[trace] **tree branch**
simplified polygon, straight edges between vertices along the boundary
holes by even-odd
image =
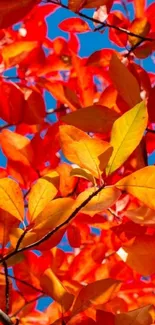
[[[14,325],[9,316],[6,314],[0,309],[0,323],[1,321],[3,325]]]
[[[3,261],[4,272],[5,278],[5,294],[6,304],[5,311],[7,315],[9,312],[9,282],[8,273],[8,269],[6,261]]]
[[[20,248],[17,250],[15,250],[7,255],[0,259],[0,263],[2,263],[12,257],[18,253],[20,253],[29,249],[31,249],[37,246],[37,247],[41,244],[47,240],[58,231],[65,226],[75,217],[78,212],[90,202],[92,198],[96,196],[97,194],[101,192],[101,191],[105,186],[104,184],[95,191],[86,199],[76,208],[66,220],[48,233],[43,237],[37,241],[24,247]]]
[[[148,37],[144,37],[140,35],[134,33],[129,30],[123,28],[116,25],[110,24],[106,22],[102,22],[99,20],[89,16],[81,12],[76,12],[74,13],[81,17],[89,20],[93,22],[101,25],[98,29],[105,27],[107,28],[111,28],[123,33],[127,34],[128,35],[136,37],[144,41],[151,41],[151,42],[155,40],[155,39]],[[58,3],[57,1],[53,0],[46,0],[46,3],[50,3],[58,5],[63,8],[69,10],[68,6],[65,5],[60,2]]]

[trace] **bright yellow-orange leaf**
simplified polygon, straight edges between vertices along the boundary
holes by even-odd
[[[5,66],[5,68],[8,68],[14,66],[18,64],[24,59],[25,59],[30,52],[35,48],[38,46],[38,42],[34,41],[16,41],[18,42],[14,42],[3,47],[1,51],[1,54],[3,58]]]
[[[102,279],[104,280],[99,280],[89,284],[81,289],[75,301],[73,306],[72,313],[73,315],[77,313],[81,312],[90,307],[93,305],[105,304],[106,303],[117,293],[121,286],[120,281],[112,279]]]
[[[87,170],[80,168],[73,168],[70,174],[71,175],[78,177],[83,178],[88,180],[94,184],[95,182],[95,180],[91,173],[90,174]]]
[[[49,202],[54,198],[57,193],[58,189],[59,176],[57,172],[53,170],[53,172],[47,174],[43,177],[37,180],[37,181],[33,186],[30,192],[29,197],[28,205],[29,213],[29,217],[31,221],[34,221],[37,217],[44,209]]]
[[[74,296],[65,289],[65,288],[57,277],[52,270],[53,269],[48,268],[41,277],[40,282],[42,289],[51,297],[57,302],[61,305],[62,311],[63,313],[67,311],[71,306],[73,302],[74,298]]]
[[[112,152],[112,147],[106,142],[99,139],[95,139],[88,136],[87,134],[73,126],[63,126],[65,125],[59,127],[60,133],[61,148],[64,154],[67,159],[83,168],[85,168],[92,173],[93,177],[99,178],[102,172],[106,166]]]
[[[131,108],[141,101],[140,94],[140,88],[138,83],[136,79],[128,69],[118,58],[114,53],[113,55],[110,63],[109,70],[110,76],[114,85],[119,93],[123,99],[129,106]]]
[[[155,166],[147,166],[129,175],[122,179],[114,185],[118,188],[125,191],[134,196],[145,204],[152,209],[155,209]]]
[[[9,178],[4,178],[0,179],[0,208],[10,213],[16,218],[21,221],[23,221],[24,217],[24,204],[23,195],[21,190],[18,184],[13,180]]]
[[[144,134],[144,132],[148,122],[148,115],[146,106],[144,102],[141,102],[133,108],[125,113],[119,118],[114,122],[111,134],[111,139],[110,143],[113,148],[113,152],[107,166],[106,170],[107,176],[113,172],[121,166],[128,158],[136,148],[140,142]]]
[[[72,208],[75,201],[73,199],[69,198],[58,198],[48,203],[44,210],[38,216],[35,220],[35,226],[34,231],[40,231],[47,232],[53,229],[64,222],[69,217],[73,210]]]
[[[103,189],[102,189],[100,193],[93,197],[90,201],[81,211],[82,212],[89,215],[93,216],[97,213],[109,208],[118,200],[122,192],[114,187],[107,187]],[[76,205],[78,206],[90,196],[96,189],[94,188],[90,188],[79,194],[79,195],[76,201]]]
[[[123,313],[116,315],[115,320],[115,325],[148,325],[153,324],[154,320],[154,312],[155,314],[154,308],[152,305],[149,305],[130,311],[126,313]]]
[[[137,236],[134,241],[130,246],[123,246],[123,248],[126,252],[128,254],[127,257],[126,263],[135,271],[142,275],[147,276],[151,275],[155,273],[155,249],[154,251],[155,243],[155,236],[145,235],[143,236]]]
[[[92,106],[91,106],[79,109],[76,111],[66,115],[61,118],[62,121],[70,125],[72,125],[79,128],[84,131],[89,132],[91,132],[106,133],[110,131],[115,120],[119,117],[118,113],[113,110],[103,106],[99,105],[94,105]]]
[[[155,215],[154,210],[149,208],[146,206],[141,206],[136,209],[130,209],[125,212],[125,215],[134,222],[140,224],[150,225],[154,225],[155,223]]]

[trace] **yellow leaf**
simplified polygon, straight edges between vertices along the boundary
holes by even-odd
[[[148,325],[153,324],[154,318],[154,308],[152,305],[148,305],[138,309],[130,311],[126,313],[123,313],[116,315],[115,321],[115,325]]]
[[[155,215],[154,210],[149,208],[145,206],[141,206],[136,209],[128,210],[125,212],[125,216],[126,216],[134,222],[139,224],[150,225],[154,225],[155,223]]]
[[[106,133],[110,131],[114,122],[119,116],[119,114],[113,110],[103,106],[99,105],[95,105],[91,106],[79,109],[76,111],[61,117],[61,120],[67,124],[72,125],[79,128],[80,129],[87,132],[91,132]]]
[[[89,284],[81,289],[75,301],[73,306],[72,313],[74,315],[77,313],[81,312],[88,308],[92,305],[98,305],[107,303],[117,292],[120,288],[121,284],[120,285],[120,281],[112,279],[102,279],[104,280],[99,280]]]
[[[155,249],[154,251],[155,243],[155,237],[153,236],[148,235],[144,235],[142,236],[137,236],[133,242],[130,246],[125,246],[124,244],[123,248],[127,254],[127,256],[126,263],[135,271],[144,276],[148,276],[154,274],[155,272]]]
[[[15,250],[18,240],[19,240],[22,235],[23,237],[24,230],[20,228],[13,228],[9,235],[11,245]],[[34,243],[37,239],[36,233],[35,233],[31,231],[29,232],[27,232],[23,238],[21,242],[19,247],[22,248],[20,247],[25,247],[32,243],[33,241]],[[18,257],[18,254],[17,255]]]
[[[44,209],[49,202],[54,198],[58,191],[57,187],[59,178],[59,174],[55,171],[52,172],[47,174],[43,177],[37,180],[37,181],[33,186],[30,192],[29,196],[28,207],[30,216],[29,217],[31,221],[34,221],[37,217]]]
[[[131,108],[141,101],[140,94],[140,88],[138,83],[136,79],[128,69],[118,58],[114,53],[113,55],[110,63],[109,70],[110,76],[114,85],[119,93],[123,99],[129,106]]]
[[[57,277],[50,268],[48,268],[41,277],[40,282],[42,289],[51,297],[57,302],[61,305],[62,311],[63,313],[67,311],[68,311],[72,304],[74,299],[74,296],[65,289],[65,288]]]
[[[116,187],[127,192],[135,197],[152,209],[155,209],[155,166],[147,166],[127,176],[119,181],[115,184]]]
[[[89,173],[86,169],[78,168],[73,168],[70,174],[70,175],[86,179],[93,183],[93,184],[95,183],[95,179],[94,178],[91,174],[92,173]]]
[[[141,102],[133,108],[125,113],[119,118],[114,122],[111,134],[111,139],[110,143],[113,148],[113,152],[107,166],[106,170],[106,174],[109,175],[121,166],[128,158],[136,148],[140,142],[143,136],[148,120],[148,115],[146,106],[144,102]]]
[[[21,190],[18,184],[13,180],[9,178],[4,178],[0,179],[0,208],[10,213],[16,218],[21,221],[23,221],[24,217],[24,204],[23,195]]]
[[[59,128],[60,132],[60,136],[61,148],[64,154],[67,159],[81,167],[86,169],[91,172],[94,177],[99,178],[102,172],[105,168],[110,157],[112,152],[112,147],[106,142],[99,139],[92,138],[82,131],[72,126],[64,126],[64,125]]]
[[[64,222],[69,217],[73,210],[72,208],[75,201],[73,199],[69,198],[58,198],[48,203],[46,207],[35,220],[35,224],[34,231],[38,230],[41,231],[47,232],[53,229]]]
[[[109,208],[118,200],[121,194],[121,191],[118,190],[114,187],[107,187],[103,189],[102,189],[100,193],[99,193],[91,199],[89,203],[80,211],[84,213],[93,216],[97,213]],[[84,201],[94,192],[95,192],[95,188],[90,188],[79,194],[79,195],[76,201],[76,205],[78,206]]]

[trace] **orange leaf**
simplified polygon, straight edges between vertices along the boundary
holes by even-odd
[[[54,198],[57,193],[58,189],[57,190],[58,185],[59,177],[58,173],[55,171],[52,172],[47,174],[43,177],[38,180],[37,181],[33,186],[30,192],[29,196],[28,207],[30,216],[29,216],[31,221],[34,221],[38,216],[44,209],[49,202]]]
[[[64,31],[77,33],[81,33],[89,31],[90,29],[89,25],[85,21],[80,18],[73,17],[75,18],[69,18],[64,20],[58,25],[60,29],[62,29]]]
[[[75,301],[72,309],[72,313],[73,315],[82,311],[88,308],[92,305],[98,305],[107,303],[116,294],[120,288],[120,281],[115,280],[111,279],[102,279],[104,280],[99,280],[89,284],[81,289]]]
[[[123,246],[123,248],[127,254],[127,256],[126,263],[135,271],[142,275],[146,276],[151,275],[155,273],[155,252],[154,248],[155,242],[155,237],[153,237],[149,235],[146,235],[142,236],[137,236],[133,242],[130,246]]]
[[[75,94],[70,89],[70,93],[73,93],[73,96],[67,96],[68,94],[66,87],[66,85],[59,81],[55,81],[57,82],[43,78],[39,78],[38,81],[39,86],[43,87],[44,88],[51,93],[53,97],[54,97],[62,103],[67,105],[72,111],[75,111],[77,107],[77,102],[75,102],[74,97],[77,95]]]
[[[23,0],[25,1],[17,0],[1,0],[0,3],[0,8],[1,18],[0,25],[0,29],[5,28],[12,25],[20,20],[22,20],[27,13],[38,3],[41,1],[37,0]]]
[[[152,305],[148,305],[128,312],[129,313],[122,313],[118,315],[116,315],[115,321],[115,325],[131,325],[129,324],[136,325],[148,325],[153,324],[154,320],[154,315],[155,311],[153,306]]]
[[[21,190],[18,184],[13,180],[9,178],[3,178],[1,179],[0,180],[0,208],[5,211],[9,213],[19,220],[22,221],[23,221],[24,217],[24,204],[23,195]]]
[[[39,232],[40,236],[41,232],[46,233],[57,227],[59,225],[66,221],[70,215],[73,211],[74,204],[74,200],[70,198],[58,198],[48,203],[43,211],[39,214],[35,220],[35,226],[33,230]]]
[[[60,185],[59,187],[61,195],[64,197],[72,193],[76,185],[77,181],[74,176],[71,175],[72,170],[73,170],[71,166],[65,163],[61,163],[56,169],[60,177]]]
[[[72,125],[84,131],[89,132],[106,133],[110,131],[114,122],[119,116],[115,111],[106,107],[99,105],[95,105],[91,106],[79,109],[76,111],[66,115],[61,118],[61,120],[67,124]]]
[[[11,160],[20,162],[25,165],[28,166],[29,166],[32,164],[34,156],[33,157],[33,152],[30,141],[28,138],[16,133],[9,130],[4,130],[1,132],[0,139],[0,143],[3,151],[7,158]]]
[[[114,50],[110,49],[103,49],[98,51],[97,51],[90,55],[87,61],[87,64],[88,66],[103,67],[103,68],[108,67],[113,53],[114,53]]]
[[[93,216],[97,213],[109,208],[114,204],[116,203],[116,202],[119,198],[121,194],[122,193],[115,188],[113,187],[106,187],[97,195],[93,197],[90,201],[81,211],[82,212],[89,215]],[[90,196],[95,190],[95,188],[90,188],[79,194],[79,195],[76,200],[76,205],[78,206]]]
[[[145,5],[146,1],[144,0],[134,0],[133,2],[135,10],[135,16],[136,18],[140,18],[145,16]]]
[[[138,83],[136,79],[128,69],[118,58],[114,53],[113,55],[110,63],[109,70],[110,76],[116,89],[123,99],[129,106],[131,108],[141,101],[140,94],[140,88]]]
[[[48,268],[41,277],[40,282],[42,289],[57,302],[61,305],[63,313],[70,309],[71,306],[73,302],[74,297],[71,293],[67,292],[67,291],[60,281],[50,268]]]
[[[31,51],[38,46],[38,42],[34,41],[18,41],[4,46],[1,51],[2,56],[4,61],[5,67],[5,68],[9,68],[18,64],[24,59],[28,56]]]
[[[125,177],[119,181],[115,184],[116,187],[127,192],[131,194],[141,201],[145,204],[152,209],[155,209],[155,166],[147,166]]]
[[[142,18],[137,18],[131,23],[130,30],[131,32],[140,36],[146,37],[149,32],[150,28],[150,24],[147,19],[146,17],[140,17]],[[140,41],[137,37],[131,36],[129,35],[129,41],[133,47],[135,45]]]
[[[112,152],[112,148],[108,143],[101,140],[97,139],[90,138],[87,134],[80,130],[72,126],[60,126],[59,130],[60,134],[61,148],[64,154],[67,159],[83,168],[85,168],[93,174],[96,178],[100,178],[102,172],[106,166]]]

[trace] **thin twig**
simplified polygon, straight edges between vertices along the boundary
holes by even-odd
[[[144,40],[141,40],[139,41],[134,45],[131,47],[127,54],[124,55],[124,57],[128,57],[131,53],[132,52],[144,42]]]
[[[81,12],[74,13],[81,17],[89,20],[95,23],[102,25],[102,27],[105,27],[114,29],[126,34],[132,36],[136,37],[144,41],[154,41],[154,39],[149,37],[144,37],[140,35],[134,33],[129,30],[123,28],[116,25],[113,25],[106,22],[102,22],[99,20],[89,16]],[[69,10],[68,6],[65,5],[59,2],[59,3],[54,0],[47,0],[46,3],[50,3],[58,5],[63,8]]]
[[[65,226],[75,217],[77,213],[89,203],[93,197],[95,197],[98,193],[102,192],[101,191],[105,186],[104,184],[95,191],[86,199],[76,208],[66,220],[51,231],[48,233],[43,237],[37,241],[24,247],[20,248],[16,251],[16,250],[13,251],[7,255],[0,259],[0,263],[2,263],[18,253],[20,253],[29,249],[31,249],[37,246],[37,247],[41,244],[49,239],[53,235],[58,231]]]
[[[34,298],[31,300],[26,302],[19,310],[14,313],[11,317],[16,317],[25,307],[34,302],[44,297],[43,293],[42,295],[38,296],[39,297]]]
[[[5,282],[5,301],[6,299],[5,313],[8,314],[9,312],[9,297],[10,299],[9,292],[9,284],[8,271],[8,267],[6,261],[2,261],[4,262],[2,263],[4,268]]]
[[[19,248],[21,243],[22,243],[22,239],[23,240],[25,236],[28,231],[27,227],[23,232],[19,239],[18,239],[15,249],[15,251],[18,251]]]
[[[45,295],[47,294],[42,290],[35,287],[31,284],[27,282],[24,280],[18,278],[12,275],[8,274],[8,278],[10,278],[25,285],[29,287],[35,291],[39,292],[37,293],[41,293]],[[0,272],[1,275],[3,275],[6,273]]]
[[[155,129],[152,129],[146,128],[146,132],[152,133],[155,134]]]

